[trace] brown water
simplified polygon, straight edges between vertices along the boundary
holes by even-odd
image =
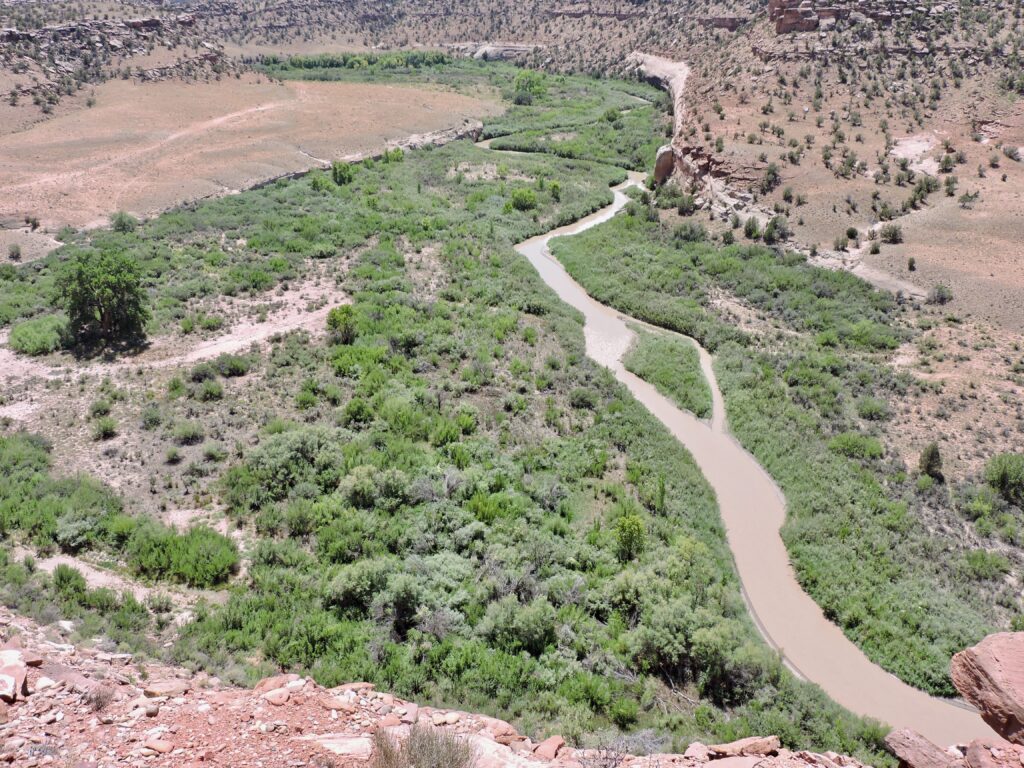
[[[750,612],[766,641],[782,653],[787,665],[796,675],[820,686],[831,698],[855,713],[874,717],[893,726],[913,728],[940,745],[964,742],[976,737],[994,735],[975,712],[959,702],[932,697],[906,684],[870,661],[821,610],[798,584],[779,532],[785,518],[785,500],[779,488],[761,466],[728,432],[723,398],[714,373],[710,354],[697,344],[702,368],[713,395],[713,417],[706,422],[678,408],[651,385],[624,369],[622,358],[636,337],[627,324],[639,322],[593,300],[550,254],[547,244],[552,237],[573,235],[610,219],[629,202],[623,190],[645,178],[632,172],[628,181],[614,188],[614,203],[576,223],[523,242],[516,247],[560,298],[583,314],[587,355],[612,370],[617,379],[688,449],[715,493]]]

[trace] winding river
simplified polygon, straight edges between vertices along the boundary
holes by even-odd
[[[713,395],[713,417],[706,422],[677,407],[648,383],[626,370],[621,360],[636,337],[628,324],[645,325],[594,300],[549,253],[548,244],[553,237],[571,236],[609,220],[629,202],[624,189],[641,183],[645,175],[631,172],[627,181],[613,189],[614,199],[610,205],[577,222],[523,242],[515,248],[531,262],[547,285],[564,301],[583,314],[587,355],[612,371],[617,379],[689,450],[716,495],[750,613],[767,642],[782,653],[785,663],[797,676],[820,686],[831,698],[855,713],[876,718],[898,728],[910,727],[942,746],[994,734],[975,712],[959,702],[933,697],[908,685],[870,661],[822,611],[798,583],[779,532],[786,515],[785,497],[769,475],[728,432],[723,397],[716,381],[710,354],[697,344],[702,368]]]

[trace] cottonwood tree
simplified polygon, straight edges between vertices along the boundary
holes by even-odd
[[[68,330],[78,340],[96,339],[106,341],[137,339],[145,336],[144,327],[150,316],[140,271],[135,261],[126,253],[85,251],[73,257],[58,278],[58,293],[68,317]]]

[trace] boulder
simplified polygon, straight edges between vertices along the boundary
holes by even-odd
[[[8,703],[12,702],[19,696],[25,697],[28,693],[27,686],[27,671],[24,664],[8,664],[0,668],[0,700]]]
[[[352,713],[356,711],[356,706],[336,696],[328,695],[324,695],[320,700],[323,707],[329,710],[345,712],[346,713]]]
[[[190,690],[190,685],[187,681],[179,679],[168,679],[170,680],[155,681],[150,683],[145,687],[143,692],[145,696],[150,698],[163,697],[169,698],[183,695]]]
[[[672,145],[664,145],[658,150],[655,162],[654,175],[655,183],[659,186],[665,182],[673,172],[675,163],[675,154]]]
[[[781,746],[781,742],[777,736],[761,737],[754,736],[741,739],[724,744],[712,745],[707,748],[712,758],[743,756],[765,756],[777,754]]]
[[[539,743],[534,750],[534,755],[542,759],[549,761],[553,760],[557,756],[558,752],[565,744],[564,739],[560,736],[556,735],[548,738]]]
[[[169,741],[157,738],[150,738],[145,741],[143,746],[156,752],[162,754],[167,754],[173,750],[173,744]]]
[[[1024,632],[1016,633],[999,633],[988,636],[978,644],[955,655],[951,664],[951,674],[954,684],[966,700],[978,708],[983,719],[998,733],[1014,743],[1024,744]]]
[[[288,690],[284,688],[276,688],[262,694],[262,697],[269,703],[275,706],[281,706],[288,702],[290,698],[290,694]]]
[[[886,746],[900,761],[901,768],[946,768],[956,765],[963,765],[963,761],[955,758],[949,753],[943,750],[919,734],[909,729],[903,729],[890,732],[885,739]]]
[[[710,759],[710,751],[709,747],[700,742],[692,742],[686,749],[683,755],[686,758],[690,758],[702,762],[704,762]]]
[[[300,679],[300,675],[290,673],[273,676],[263,679],[255,686],[254,691],[257,695],[263,694],[273,690],[283,688],[289,684]]]
[[[971,742],[966,751],[965,760],[968,768],[1018,768],[1022,765],[1021,754],[1015,746],[994,738],[990,739],[977,739]]]

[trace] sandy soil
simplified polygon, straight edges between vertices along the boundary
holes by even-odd
[[[454,126],[467,118],[493,114],[500,109],[495,103],[447,92],[381,85],[302,82],[275,84],[252,77],[197,84],[166,82],[139,85],[125,81],[110,81],[97,88],[97,106],[62,115],[21,132],[0,137],[0,219],[37,215],[46,227],[103,225],[112,211],[123,210],[144,215],[202,197],[227,193],[282,174],[304,170],[343,155],[375,149],[390,140]]]
[[[0,264],[5,263],[17,264],[30,262],[43,257],[62,244],[50,234],[45,232],[39,231],[32,232],[28,227],[14,229],[0,229]],[[11,246],[17,246],[20,250],[20,257],[16,259],[11,258]]]
[[[882,247],[880,254],[864,256],[866,263],[902,276],[926,288],[942,283],[951,287],[954,299],[947,309],[1020,333],[1024,328],[1024,262],[1020,252],[1020,243],[1024,242],[1024,166],[1006,160],[1001,171],[1007,174],[1007,182],[990,178],[974,210],[963,210],[954,197],[946,197],[941,192],[931,195],[932,205],[898,220],[904,234],[904,242],[899,245]],[[906,268],[910,257],[916,260],[916,270],[912,273]],[[973,189],[979,185],[965,179],[962,187]]]
[[[887,440],[908,466],[916,466],[922,449],[927,442],[938,441],[944,462],[944,472],[949,480],[956,482],[968,481],[980,475],[985,462],[991,455],[1001,452],[1019,450],[1024,441],[1024,377],[1020,373],[1024,355],[1019,346],[1019,335],[996,327],[987,327],[972,323],[941,323],[925,333],[915,343],[903,345],[893,356],[894,365],[913,374],[924,385],[911,388],[903,399],[896,402],[893,418],[887,430]],[[937,320],[946,312],[937,308],[934,314]]]
[[[918,134],[913,136],[906,137],[896,140],[895,145],[890,152],[890,156],[898,160],[905,159],[909,161],[909,168],[916,172],[937,175],[939,168],[938,162],[932,157],[928,157],[928,153],[932,152],[938,143],[935,137],[929,134]]]

